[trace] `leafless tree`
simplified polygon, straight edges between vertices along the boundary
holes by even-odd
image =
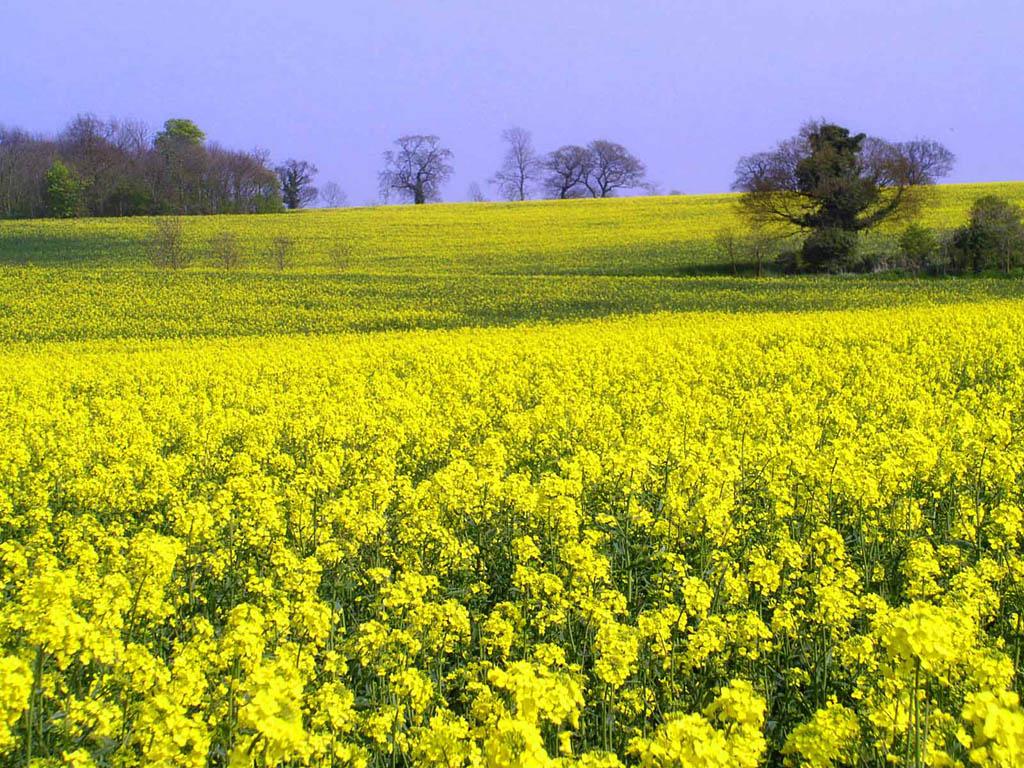
[[[874,179],[881,186],[896,187],[902,185],[909,187],[917,187],[935,184],[937,179],[947,176],[951,171],[955,162],[955,157],[951,151],[937,141],[921,138],[905,142],[890,142],[869,136],[865,143],[864,157],[866,166],[875,174]]]
[[[777,249],[778,237],[774,237],[762,227],[755,226],[744,228],[725,226],[716,232],[714,239],[715,248],[720,259],[729,265],[732,274],[737,275],[741,264],[754,264],[757,278],[763,276],[765,263]]]
[[[79,114],[66,126],[57,139],[60,154],[74,169],[76,176],[82,181],[86,208],[91,211],[102,208],[103,202],[111,195],[118,184],[124,168],[124,157],[112,140],[114,135],[113,126],[90,114]]]
[[[288,236],[281,235],[273,238],[270,245],[270,259],[273,266],[280,271],[285,270],[291,263],[294,241]]]
[[[592,197],[610,197],[619,189],[640,188],[645,184],[646,166],[620,144],[604,140],[595,140],[587,146],[591,157],[590,171],[584,179],[584,183]]]
[[[327,208],[332,208],[343,207],[347,205],[348,199],[346,194],[336,182],[332,181],[328,181],[320,191],[320,198]]]
[[[384,153],[385,168],[379,175],[382,198],[392,192],[416,204],[422,204],[440,199],[440,188],[451,176],[455,169],[451,164],[453,153],[441,145],[439,137],[431,135],[407,135],[395,140],[396,150],[390,150]]]
[[[753,226],[745,237],[746,249],[756,268],[756,276],[760,279],[764,274],[764,267],[767,261],[778,254],[780,238],[773,236],[763,228],[758,226]]]
[[[591,172],[593,159],[588,148],[577,145],[565,145],[548,154],[544,164],[545,172],[544,185],[546,192],[553,197],[564,199],[583,196],[586,189],[586,180]]]
[[[236,235],[232,232],[224,230],[213,236],[210,245],[210,250],[219,265],[226,270],[232,270],[241,265],[241,254]]]
[[[150,239],[150,260],[157,267],[176,270],[187,267],[192,258],[184,246],[183,229],[181,216],[157,218],[154,222],[153,229]]]
[[[120,120],[114,119],[109,122],[108,135],[109,140],[116,146],[118,150],[132,157],[140,157],[146,154],[152,141],[151,132],[147,125],[141,121],[131,120]]]
[[[501,167],[490,181],[498,187],[499,192],[504,199],[512,201],[522,201],[528,199],[533,186],[542,176],[544,169],[544,162],[535,150],[530,132],[517,126],[503,131],[502,138],[508,147]]]
[[[479,183],[473,180],[470,184],[467,190],[467,197],[469,201],[478,203],[488,201],[482,190]]]
[[[7,218],[14,217],[34,217],[43,215],[45,208],[43,177],[57,156],[57,148],[54,142],[30,134],[22,130],[0,126],[0,216]]]
[[[741,245],[741,238],[733,227],[724,227],[715,234],[714,240],[716,249],[721,260],[729,264],[733,275],[737,274],[737,263]]]

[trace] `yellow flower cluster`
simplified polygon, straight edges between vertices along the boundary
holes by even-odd
[[[15,766],[231,766],[662,767],[1014,766],[1024,761],[1024,625],[1024,302],[995,300],[929,307],[790,313],[669,314],[507,329],[193,341],[124,341],[7,345],[0,355],[0,764]]]
[[[5,656],[0,658],[0,755],[10,751],[15,744],[15,736],[12,730],[27,708],[32,690],[32,676],[28,665],[17,657]]]
[[[766,708],[765,701],[754,693],[751,685],[743,681],[732,681],[704,711],[703,715],[691,714],[669,714],[652,738],[637,738],[631,748],[639,757],[641,766],[653,768],[755,768],[759,765],[766,746],[762,733]]]

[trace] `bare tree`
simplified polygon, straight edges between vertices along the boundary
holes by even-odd
[[[744,239],[745,239],[746,250],[755,263],[757,278],[764,276],[764,264],[777,253],[779,238],[771,236],[764,228],[754,225]]]
[[[314,178],[318,172],[317,167],[307,161],[290,159],[276,169],[280,181],[282,198],[287,208],[296,209],[309,205],[316,200],[319,193],[313,182]]]
[[[118,181],[121,153],[112,140],[114,127],[91,114],[79,114],[65,128],[57,138],[60,153],[74,169],[76,177],[81,180],[85,199],[85,209],[92,211],[102,210],[103,201],[110,197]]]
[[[955,162],[953,153],[937,141],[921,138],[905,142],[892,142],[868,136],[864,143],[864,158],[866,166],[875,174],[874,179],[880,186],[892,187],[906,186],[911,187],[929,186],[950,173]]]
[[[390,150],[384,153],[385,169],[378,174],[382,197],[387,199],[391,192],[416,204],[422,204],[440,199],[440,188],[451,176],[455,169],[451,164],[453,153],[441,145],[439,137],[431,135],[407,135],[395,140],[396,150]]]
[[[290,265],[294,242],[289,236],[280,235],[273,238],[270,244],[270,259],[273,266],[280,271],[284,270]]]
[[[184,246],[182,221],[180,216],[159,218],[154,221],[153,229],[150,239],[150,260],[157,267],[176,270],[187,267],[191,259]]]
[[[544,163],[545,172],[544,185],[546,191],[550,196],[565,199],[582,196],[586,188],[585,183],[592,170],[592,156],[587,148],[577,145],[565,145],[549,154]]]
[[[236,235],[232,232],[224,230],[215,235],[210,242],[210,250],[219,265],[226,270],[236,269],[241,263],[241,254]]]
[[[645,184],[646,166],[620,144],[604,140],[595,140],[588,145],[591,161],[590,173],[584,178],[584,183],[592,197],[609,197],[619,189],[640,188]]]
[[[320,191],[320,198],[327,208],[345,207],[348,201],[347,195],[335,181],[328,181]]]
[[[470,202],[487,202],[487,199],[482,190],[479,183],[473,180],[470,184],[467,190],[467,197]]]
[[[741,245],[741,238],[733,228],[727,226],[721,229],[716,233],[714,238],[715,246],[719,256],[722,260],[730,265],[732,274],[735,276],[738,272],[738,267],[737,263]]]
[[[43,178],[57,156],[57,147],[53,142],[17,129],[0,126],[0,217],[34,217],[43,215],[46,209]]]
[[[501,167],[489,181],[498,187],[499,192],[504,199],[512,201],[523,201],[528,199],[533,185],[541,178],[544,170],[544,162],[535,150],[530,132],[517,126],[503,131],[502,139],[508,145]]]

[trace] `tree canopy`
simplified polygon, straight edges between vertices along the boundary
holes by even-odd
[[[177,144],[195,146],[201,146],[205,141],[206,135],[192,120],[177,118],[173,118],[165,121],[163,130],[156,134],[154,142],[158,148],[164,147],[170,144]]]
[[[848,258],[855,247],[857,234],[893,217],[913,211],[922,200],[917,191],[949,173],[955,159],[950,151],[937,142],[925,139],[896,143],[872,137],[829,122],[808,122],[795,137],[782,141],[772,150],[743,157],[738,163],[733,188],[741,193],[740,206],[753,222],[811,231],[804,247],[804,256],[817,267]]]
[[[439,137],[432,135],[405,135],[395,141],[396,149],[384,153],[385,168],[378,174],[382,195],[386,197],[393,193],[416,204],[439,200],[441,187],[455,171],[451,163],[454,156],[450,150],[441,145]]]
[[[317,199],[319,192],[317,188],[313,185],[313,181],[318,172],[317,167],[308,161],[289,159],[275,170],[280,182],[283,202],[288,209],[296,209],[309,205]]]
[[[162,130],[154,134],[138,121],[102,120],[88,113],[76,116],[56,137],[50,138],[0,126],[0,217],[71,216],[113,216],[178,213],[256,213],[282,210],[279,183],[264,151],[233,151],[207,141],[204,133],[193,121],[177,118],[166,121]]]
[[[809,122],[796,136],[781,142],[772,150],[743,157],[738,164],[733,188],[742,193],[741,204],[749,216],[760,221],[789,225],[804,229],[835,228],[853,232],[865,230],[913,205],[916,199],[912,192],[915,188],[931,184],[949,173],[955,160],[952,153],[937,142],[924,139],[898,143],[850,132],[847,128],[827,122]]]

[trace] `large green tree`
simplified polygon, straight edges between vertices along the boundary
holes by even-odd
[[[205,141],[206,135],[192,120],[177,118],[172,118],[165,121],[163,130],[159,131],[154,138],[154,143],[158,149],[166,150],[178,146],[201,146]]]
[[[858,233],[871,228],[885,220],[912,210],[921,199],[916,191],[950,172],[954,159],[952,153],[937,142],[922,139],[900,143],[893,143],[826,122],[810,122],[795,136],[778,144],[773,150],[742,157],[737,167],[734,189],[741,192],[740,205],[749,218],[758,224],[770,224],[809,233],[803,248],[804,261],[812,268],[834,268],[848,265],[856,246]]]
[[[45,174],[46,200],[49,215],[58,218],[71,218],[80,214],[82,207],[82,200],[83,186],[81,182],[70,169],[59,159],[55,159]]]
[[[994,195],[987,195],[976,200],[972,207],[969,223],[955,232],[954,240],[960,267],[978,272],[996,267],[1007,273],[1024,261],[1024,213],[1018,205]]]
[[[163,130],[154,136],[154,146],[161,158],[163,165],[160,184],[167,212],[185,214],[202,209],[202,180],[207,162],[207,155],[204,149],[205,133],[191,120],[175,118],[165,121]]]

